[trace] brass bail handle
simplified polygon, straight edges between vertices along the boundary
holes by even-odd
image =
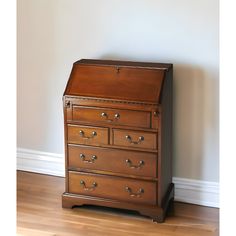
[[[138,141],[133,141],[130,135],[126,135],[125,137],[127,141],[131,143],[132,144],[140,144],[143,140],[144,142],[144,137],[142,136],[141,135],[138,139]]]
[[[120,118],[120,114],[118,113],[115,114],[113,119],[109,119],[109,115],[105,112],[102,112],[101,115],[101,117],[105,119],[106,121],[111,122],[116,121]]]
[[[140,188],[137,192],[138,193],[134,193],[130,187],[126,186],[125,189],[129,194],[130,197],[135,197],[137,198],[142,197],[140,196],[144,193],[144,189]]]
[[[132,161],[128,159],[126,159],[126,162],[128,166],[132,169],[139,169],[146,163],[142,160],[140,160],[138,165],[136,165],[132,164]]]
[[[97,188],[97,183],[95,182],[93,182],[91,187],[87,187],[85,181],[81,180],[80,183],[80,185],[82,185],[84,190],[87,191],[91,191],[95,190],[96,186]]]
[[[96,130],[95,132],[94,130],[91,134],[91,136],[85,136],[85,134],[83,130],[81,130],[80,129],[79,134],[83,139],[91,139],[95,137],[96,136],[97,136]]]
[[[81,153],[80,156],[81,160],[86,163],[94,163],[95,161],[96,159],[97,161],[97,156],[95,155],[92,156],[91,159],[86,159],[86,156],[85,155]]]

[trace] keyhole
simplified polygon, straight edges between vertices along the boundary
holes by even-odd
[[[118,74],[120,72],[120,68],[118,67],[116,69]]]

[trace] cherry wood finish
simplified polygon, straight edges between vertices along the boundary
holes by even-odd
[[[161,87],[164,75],[164,70],[157,70],[142,68],[122,67],[118,65],[116,66],[108,66],[104,65],[100,66],[95,65],[91,66],[84,64],[83,66],[79,63],[74,65],[71,76],[71,80],[67,88],[67,92],[74,95],[85,96],[104,97],[105,93],[107,98],[124,99],[123,94],[127,100],[136,100],[138,99],[142,101],[152,102],[160,96]],[[93,85],[88,87],[88,84]],[[141,86],[142,90],[139,89]]]
[[[144,181],[127,178],[123,178],[119,177],[93,174],[89,173],[89,174],[80,172],[76,172],[70,171],[69,174],[70,181],[69,182],[69,193],[79,194],[98,197],[106,198],[131,202],[136,202],[150,204],[156,205],[156,187],[157,183],[153,181]]]
[[[155,149],[157,148],[157,144],[156,133],[147,132],[128,130],[123,130],[113,129],[113,145],[130,147],[131,148],[140,148],[151,149]]]
[[[84,169],[91,170],[100,170],[104,171],[113,172],[117,175],[124,174],[147,177],[157,178],[157,161],[156,154],[147,152],[128,151],[120,150],[116,150],[108,148],[81,146],[68,144],[68,170],[80,170]]]
[[[150,123],[151,125],[150,118],[150,112],[136,111],[125,110],[117,109],[111,109],[105,108],[91,107],[77,106],[73,106],[72,117],[73,121],[87,122],[94,123],[99,123],[97,124],[105,123],[105,124],[109,123],[113,125],[122,125],[140,127],[146,128],[150,128]]]
[[[71,143],[79,144],[92,145],[97,145],[108,144],[108,129],[106,128],[86,126],[72,125],[68,125],[68,142]]]
[[[148,63],[83,59],[74,63],[71,74],[64,93],[63,100],[64,108],[66,172],[65,192],[62,196],[62,206],[69,208],[74,206],[87,204],[135,210],[144,215],[151,217],[154,221],[163,222],[165,218],[169,204],[174,200],[174,186],[172,182],[172,170],[171,166],[172,152],[172,81],[173,73],[172,64],[158,63]]]

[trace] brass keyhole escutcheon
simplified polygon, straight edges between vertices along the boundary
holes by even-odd
[[[120,73],[120,69],[122,69],[120,67],[116,67],[117,74],[118,73]]]

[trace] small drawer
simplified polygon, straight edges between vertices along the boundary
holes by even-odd
[[[157,149],[157,137],[156,133],[147,132],[139,131],[122,130],[118,129],[113,129],[113,144],[119,146],[130,147],[134,148],[153,149]]]
[[[136,111],[119,109],[101,108],[92,107],[76,106],[74,105],[72,109],[72,117],[73,121],[87,122],[96,123],[105,123],[115,125],[119,125],[132,126],[137,127],[150,128],[151,124],[151,119],[150,112],[144,111]]]
[[[68,169],[75,169],[79,168],[83,169],[107,171],[119,174],[119,173],[131,175],[151,177],[157,177],[157,154],[151,153],[132,151],[117,150],[106,148],[89,147],[73,145],[68,145]]]
[[[101,175],[90,174],[88,175],[80,172],[76,172],[70,171],[69,174],[69,192],[75,194],[87,195],[106,198],[119,200],[127,202],[133,202],[149,204],[153,205],[156,204],[157,188],[157,183],[152,181],[144,181],[118,177]]]
[[[93,127],[89,126],[72,125],[68,125],[68,143],[80,144],[91,145],[96,145],[98,146],[103,144],[107,145],[108,143],[108,128]]]

